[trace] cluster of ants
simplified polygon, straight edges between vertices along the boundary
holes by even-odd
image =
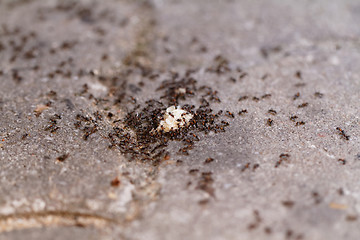
[[[163,95],[158,99],[153,99],[146,102],[143,108],[136,107],[127,113],[124,119],[114,121],[117,125],[113,127],[113,131],[107,135],[111,142],[111,147],[117,146],[121,152],[127,155],[132,159],[144,161],[150,161],[156,165],[160,163],[164,157],[169,155],[165,148],[168,146],[169,141],[182,141],[183,147],[179,149],[179,154],[189,155],[189,150],[193,149],[194,143],[200,140],[197,133],[202,132],[206,134],[210,132],[224,132],[229,123],[219,119],[223,111],[214,112],[210,107],[211,102],[220,102],[220,98],[217,96],[217,92],[208,86],[203,86],[197,87],[197,81],[191,77],[191,72],[188,72],[183,78],[179,78],[179,74],[174,74],[172,79],[163,81],[156,91],[162,91]],[[163,118],[165,110],[170,106],[178,106],[187,99],[200,95],[199,101],[200,105],[197,108],[195,105],[185,104],[181,105],[181,108],[193,116],[186,127],[180,128],[167,132],[161,130],[155,131]]]

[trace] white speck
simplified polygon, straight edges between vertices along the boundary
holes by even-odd
[[[20,207],[25,205],[29,205],[29,203],[27,199],[23,198],[22,198],[18,200],[13,200],[11,204],[12,204],[12,206],[16,208],[20,208]]]
[[[35,199],[35,200],[32,205],[32,208],[35,212],[44,210],[45,209],[46,203],[41,199]]]
[[[310,63],[314,62],[314,56],[310,54],[308,55],[307,55],[305,59],[306,59],[306,61]]]
[[[0,210],[0,214],[5,215],[13,214],[15,211],[15,209],[8,204],[5,204],[7,205],[1,207]]]
[[[47,135],[44,139],[49,141],[53,141],[54,139],[48,136]]]
[[[63,175],[62,174],[67,172],[67,168],[65,167],[63,167],[60,172],[59,175]]]
[[[131,200],[132,202],[133,196],[133,194],[132,194],[135,188],[133,185],[129,184],[128,184],[126,185],[125,185],[121,192],[118,193],[114,196],[116,200],[111,203],[109,207],[109,211],[111,212],[118,213],[125,213],[127,210],[128,212],[128,205]]]
[[[99,74],[99,71],[97,69],[93,69],[94,70],[90,70],[92,71],[90,72],[96,76],[100,75]]]
[[[89,200],[86,200],[86,204],[90,209],[94,211],[99,210],[102,206],[102,205],[99,201],[91,199],[87,199]]]
[[[329,60],[332,65],[339,65],[340,61],[338,57],[336,56],[332,56]]]
[[[160,123],[157,129],[159,131],[163,130],[164,132],[168,132],[172,130],[175,130],[181,127],[188,126],[189,122],[193,117],[193,115],[187,111],[182,109],[179,107],[171,106],[166,109],[166,113],[164,115],[164,119],[160,121]]]
[[[186,88],[178,88],[176,91],[177,94],[185,94],[186,92]]]
[[[92,83],[88,83],[88,84],[92,91],[93,90],[99,92],[106,92],[108,90],[107,87],[100,83],[96,82]]]

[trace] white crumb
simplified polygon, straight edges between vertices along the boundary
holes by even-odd
[[[179,94],[186,94],[186,88],[178,88],[177,90],[176,88],[176,93]]]
[[[172,130],[175,130],[181,127],[187,126],[192,118],[193,118],[193,115],[189,112],[180,108],[180,107],[171,106],[166,109],[166,113],[164,115],[163,120],[161,120],[157,130],[160,131],[168,132]]]

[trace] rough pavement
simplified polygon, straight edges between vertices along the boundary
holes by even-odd
[[[7,1],[1,0],[0,8],[0,239],[197,239],[359,239],[360,204],[360,141],[359,137],[360,61],[360,1],[336,1],[226,0],[172,1]],[[174,133],[154,132],[166,108],[175,104],[194,113],[193,123],[186,128]]]

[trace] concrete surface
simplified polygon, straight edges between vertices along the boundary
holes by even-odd
[[[337,1],[226,0],[222,1],[209,0],[99,1],[0,1],[0,239],[271,239],[359,239],[360,189],[360,138],[359,102],[360,96],[360,2],[355,0]],[[196,116],[191,126],[173,134],[153,134],[150,130],[156,127],[165,109],[175,103],[183,107],[189,104]],[[186,89],[186,94],[179,94],[180,89]]]

